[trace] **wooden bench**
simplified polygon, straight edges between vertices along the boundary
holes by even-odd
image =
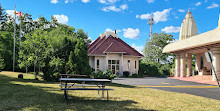
[[[107,102],[109,98],[108,91],[111,90],[115,90],[113,89],[105,88],[105,84],[111,82],[111,80],[105,79],[97,79],[81,78],[60,78],[61,85],[60,83],[61,90],[63,90],[64,92],[64,99],[66,103],[67,101],[67,91],[70,90],[96,90],[98,91],[98,95],[100,98],[99,91],[102,91],[102,99],[104,99],[104,91],[107,91]],[[91,84],[85,84],[87,83],[89,83]],[[90,83],[94,83],[95,84],[92,84]],[[65,84],[62,83],[64,82]]]
[[[88,76],[86,75],[74,74],[58,74],[62,77],[61,78],[65,77],[64,78],[77,77],[83,77],[84,78]]]
[[[107,102],[109,98],[108,90],[109,92],[109,90],[113,90],[115,89],[107,88],[61,88],[61,90],[64,90],[64,96],[65,102],[67,102],[67,98],[68,94],[67,96],[67,90],[98,90],[98,94],[100,97],[99,92],[100,90],[103,91],[102,94],[103,92],[102,96],[102,99],[104,99],[104,95],[104,91],[107,91]]]
[[[102,87],[102,85],[95,85],[85,84],[87,85],[83,84],[79,84],[75,85],[77,84],[74,84],[70,85],[72,84],[67,84],[67,86],[72,87],[70,86],[83,87]],[[59,85],[61,88],[66,86],[64,85],[66,84],[63,84]]]

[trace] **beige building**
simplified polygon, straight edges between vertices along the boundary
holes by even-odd
[[[205,52],[210,51],[212,52],[214,60],[213,63],[214,67],[216,70],[218,76],[220,76],[220,21],[219,19],[218,27],[215,29],[198,35],[198,32],[196,23],[190,11],[188,11],[188,12],[182,23],[179,37],[179,41],[172,43],[167,45],[163,50],[164,53],[172,53],[176,54],[175,69],[175,76],[178,77],[188,77],[193,74],[192,73],[192,55],[193,53],[196,57],[195,67],[198,74],[199,75],[203,76],[204,75],[212,75],[212,80],[215,81],[215,77],[212,71],[211,64],[207,62],[205,55]],[[187,67],[186,64],[186,60],[187,62]]]
[[[133,48],[120,39],[116,33],[112,32],[107,32],[100,34],[100,35],[92,44],[88,46],[88,50],[89,62],[90,65],[95,71],[96,72],[100,70],[103,71],[107,71],[105,70],[110,69],[113,73],[119,75],[117,76],[121,76],[122,75],[124,71],[126,71],[130,72],[130,76],[131,75],[135,73],[138,74],[139,66],[139,59],[144,56],[141,54]]]

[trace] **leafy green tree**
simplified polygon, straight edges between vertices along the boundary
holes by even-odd
[[[88,34],[83,31],[82,29],[78,29],[78,31],[76,33],[77,38],[81,38],[82,39],[88,44],[92,42],[88,37]]]
[[[71,50],[69,57],[68,62],[67,62],[65,67],[66,73],[71,74],[69,73],[74,73],[74,71],[76,68],[75,64],[74,63],[75,59],[74,61],[74,55],[72,51]]]
[[[0,56],[2,60],[3,58],[2,62],[4,59],[4,66],[5,64],[4,70],[12,70],[12,65],[13,61],[12,63],[13,51],[13,38],[12,34],[4,31],[0,31]],[[17,46],[18,46],[17,42],[16,45]],[[16,53],[16,57],[18,56]]]
[[[2,8],[1,3],[0,6],[0,28],[2,24],[5,23],[6,15],[4,11],[5,9]]]
[[[76,65],[74,66],[78,67],[76,69],[76,73],[81,74],[89,74],[91,73],[91,69],[89,65],[89,59],[87,53],[87,46],[84,40],[82,39],[78,39],[77,42],[77,44],[76,44],[74,52],[75,56],[75,61],[76,59],[75,63]]]
[[[154,33],[152,39],[147,41],[144,50],[144,54],[145,56],[141,62],[140,67],[140,71],[143,72],[145,72],[145,74],[157,76],[169,74],[170,69],[174,63],[174,58],[172,54],[170,54],[162,53],[164,47],[170,43],[174,41],[173,36],[171,34],[159,33]],[[152,70],[150,70],[146,71],[145,67],[151,67]],[[159,73],[155,74],[156,71],[157,73],[159,69]],[[141,69],[141,68],[145,68],[143,69]],[[143,66],[146,65],[148,66]]]
[[[155,63],[155,62],[164,64],[165,63],[169,63],[173,61],[171,60],[170,60],[173,55],[171,54],[162,53],[164,47],[173,41],[174,41],[173,36],[170,34],[161,33],[157,34],[159,33],[154,33],[152,39],[147,41],[144,49],[144,53],[145,57],[144,56],[144,61],[150,63]]]
[[[5,67],[4,60],[3,58],[2,60],[0,56],[0,70],[4,68]]]

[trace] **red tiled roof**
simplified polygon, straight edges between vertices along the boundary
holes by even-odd
[[[107,37],[103,36],[105,37],[98,37],[92,44],[88,46],[88,54],[89,56],[94,55],[105,55],[105,53],[123,53],[124,55],[137,56],[144,56],[141,54],[133,48],[119,38],[113,37],[111,36]]]

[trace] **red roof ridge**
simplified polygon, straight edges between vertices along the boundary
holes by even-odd
[[[101,39],[105,38],[104,39],[101,44],[98,44],[100,45],[96,47],[89,55],[92,53],[104,43],[104,42],[109,38],[105,36]]]
[[[112,46],[113,42],[111,42],[111,43],[106,49],[103,53],[104,53]]]
[[[99,40],[100,42],[101,38],[99,36],[90,46],[89,44],[88,51],[89,52],[98,42]]]
[[[132,47],[119,38],[116,39],[118,39],[124,44],[129,47],[134,51],[140,55],[140,56],[144,56]]]

